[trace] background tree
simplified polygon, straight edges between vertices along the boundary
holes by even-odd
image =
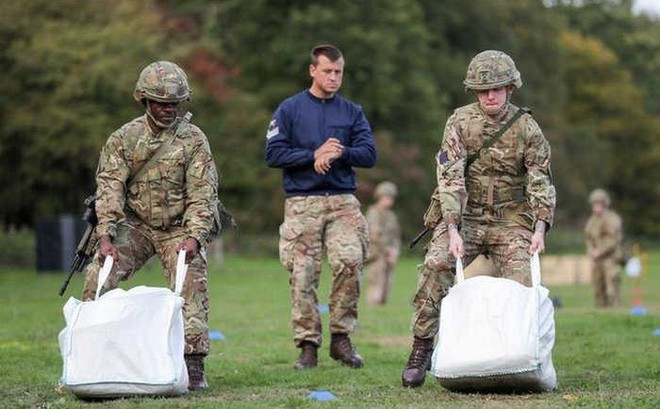
[[[282,99],[309,86],[308,53],[314,44],[330,42],[343,49],[347,63],[343,94],[362,105],[374,129],[379,155],[377,167],[360,173],[359,196],[367,203],[377,182],[388,178],[399,185],[401,193],[397,206],[407,238],[416,231],[435,180],[435,161],[445,120],[454,108],[474,100],[461,84],[471,57],[484,49],[500,49],[512,55],[523,75],[524,87],[514,95],[513,103],[531,107],[553,148],[553,164],[559,204],[556,224],[567,229],[580,229],[589,190],[599,185],[610,190],[627,223],[627,233],[658,237],[660,186],[656,175],[660,164],[660,76],[660,22],[655,18],[632,14],[630,0],[495,0],[479,2],[456,0],[338,0],[333,3],[310,0],[192,0],[184,2],[169,0],[130,1],[36,0],[24,4],[13,0],[0,3],[0,151],[0,213],[4,227],[31,225],[39,218],[64,212],[79,214],[83,197],[94,189],[93,177],[99,150],[111,131],[144,111],[130,96],[139,71],[152,60],[167,59],[180,63],[189,74],[193,90],[193,121],[206,130],[222,176],[221,197],[236,214],[247,237],[275,236],[282,216],[282,193],[280,172],[266,168],[264,157],[265,130],[275,107]]]

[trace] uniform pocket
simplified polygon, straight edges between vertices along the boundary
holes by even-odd
[[[285,269],[290,272],[292,271],[295,257],[296,246],[302,233],[302,225],[296,221],[286,220],[280,225],[279,232],[280,236],[279,247],[279,252],[280,260]]]

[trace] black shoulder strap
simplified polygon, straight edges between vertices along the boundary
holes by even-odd
[[[531,110],[525,107],[521,107],[501,128],[497,130],[493,136],[485,142],[482,146],[475,154],[468,156],[466,163],[466,168],[470,166],[473,162],[477,160],[483,150],[487,149],[493,146],[500,138],[522,115],[526,113],[531,114]]]

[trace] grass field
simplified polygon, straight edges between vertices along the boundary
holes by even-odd
[[[370,308],[361,303],[359,327],[353,339],[365,361],[365,368],[358,370],[343,367],[328,357],[327,343],[321,348],[319,368],[298,373],[291,368],[298,354],[291,341],[287,276],[276,260],[229,257],[221,268],[211,268],[209,280],[212,306],[211,329],[222,331],[225,341],[213,341],[212,352],[207,361],[208,390],[179,398],[158,399],[154,398],[125,399],[90,403],[58,391],[61,362],[56,337],[64,325],[61,308],[66,299],[56,296],[63,274],[39,274],[29,271],[0,271],[0,292],[3,304],[0,313],[0,407],[69,408],[107,407],[112,408],[271,408],[275,407],[358,408],[496,408],[609,407],[660,408],[658,385],[660,378],[660,338],[652,333],[660,326],[660,252],[651,256],[650,276],[643,282],[643,301],[649,312],[644,316],[632,316],[628,313],[633,283],[627,278],[623,289],[624,307],[606,311],[593,309],[591,288],[587,286],[552,287],[551,295],[561,298],[564,306],[556,311],[557,337],[553,356],[561,387],[557,392],[538,395],[468,395],[448,393],[431,377],[421,389],[409,390],[400,387],[400,377],[410,346],[410,301],[416,285],[416,259],[404,259],[399,265],[390,302],[386,307]],[[140,272],[130,285],[145,284],[162,286],[164,282],[157,265]],[[331,401],[310,401],[305,397],[314,390],[329,390],[339,399]],[[68,293],[78,296],[83,278],[77,275],[72,282]],[[325,270],[322,279],[321,303],[327,303],[328,274]],[[326,313],[323,317],[327,332]]]

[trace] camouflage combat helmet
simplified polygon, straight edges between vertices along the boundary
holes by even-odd
[[[150,64],[143,69],[138,78],[133,95],[136,100],[140,102],[145,99],[168,103],[169,102],[179,102],[190,99],[191,90],[188,83],[186,74],[179,66],[171,62],[165,61],[158,61]]]
[[[517,69],[513,60],[510,56],[503,52],[494,50],[486,50],[476,55],[471,61],[468,67],[465,80],[463,82],[466,90],[484,90],[496,88],[512,84],[519,89],[523,84],[520,73]]]
[[[395,197],[397,194],[397,187],[393,182],[385,181],[378,184],[375,190],[375,198],[379,198],[383,196],[388,196]]]
[[[597,202],[603,203],[606,207],[609,207],[610,203],[610,198],[607,192],[603,189],[598,188],[593,191],[592,191],[589,197],[589,204],[593,204]]]

